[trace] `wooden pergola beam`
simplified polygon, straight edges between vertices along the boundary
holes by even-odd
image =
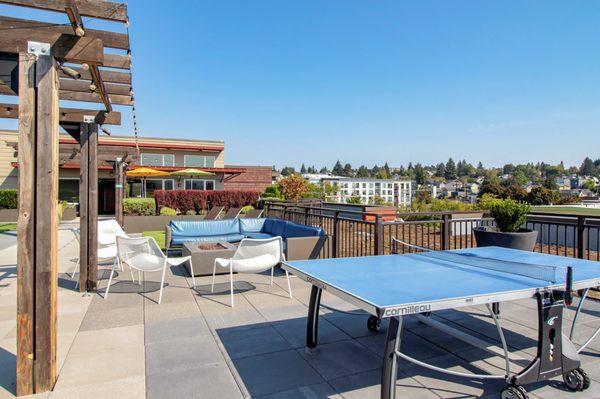
[[[129,73],[116,72],[114,71],[100,70],[101,76],[104,82],[114,83],[125,84],[131,85],[132,81],[131,74]],[[76,67],[72,68],[80,74],[82,79],[92,80],[92,76],[89,70],[84,70],[83,68]],[[65,78],[71,78],[70,76],[65,74],[64,72],[60,72],[59,75]]]
[[[85,35],[85,31],[83,27],[83,23],[75,0],[67,0],[68,5],[65,9],[75,35],[81,37]]]
[[[113,94],[108,94],[109,101],[108,106],[104,100],[103,102],[103,97],[97,92],[87,92],[65,91],[61,91],[60,98],[64,100],[84,102],[103,103],[107,109],[107,112],[112,112],[112,108],[109,104],[124,105],[129,106],[133,104],[133,100],[130,96],[126,96]]]
[[[86,37],[78,37],[74,35],[42,31],[34,29],[21,29],[15,30],[10,29],[2,31],[0,38],[0,52],[12,53],[16,53],[28,51],[28,42],[39,42],[51,44],[51,55],[55,57],[72,63],[102,65],[104,61],[103,43],[101,39]]]
[[[94,116],[96,123],[110,125],[121,125],[121,113],[114,111],[108,113],[104,111],[69,108],[60,108],[59,113],[59,121],[62,123],[83,123],[83,116]],[[19,106],[15,104],[0,103],[0,118],[14,119],[18,119],[19,115]]]
[[[77,0],[79,13],[83,16],[119,22],[127,22],[127,5],[123,3],[93,0]],[[27,7],[50,11],[54,11],[64,13],[69,4],[69,0],[0,0],[1,3],[18,6]]]
[[[28,38],[30,40],[35,40],[24,35],[32,30],[46,34],[59,34],[82,36],[73,33],[74,28],[70,26],[60,25],[32,20],[22,19],[3,16],[0,16],[0,30],[5,31],[12,30],[15,35]],[[124,50],[130,50],[129,36],[127,34],[102,30],[84,29],[84,36],[91,39],[101,39],[105,47]],[[83,23],[79,26],[83,29]]]
[[[88,93],[94,91],[90,89],[90,85],[94,82],[81,80],[63,79],[59,80],[60,89],[64,91],[81,92]],[[104,84],[107,94],[113,94],[123,96],[131,96],[131,86],[128,85],[124,85],[109,83]]]
[[[59,92],[60,99],[64,100],[88,102],[103,103],[100,93],[91,91],[90,86],[91,82],[61,79],[60,84],[61,88]],[[132,105],[131,92],[129,87],[122,85],[117,85],[111,84],[106,90],[109,99],[111,103],[119,105]],[[0,95],[7,95],[14,96],[18,95],[6,84],[0,81]]]

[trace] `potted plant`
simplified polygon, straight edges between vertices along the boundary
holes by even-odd
[[[529,212],[531,208],[529,204],[518,202],[511,199],[487,199],[485,206],[489,210],[496,223],[496,227],[488,226],[481,226],[474,229],[474,235],[478,246],[498,246],[529,251],[533,251],[537,240],[538,231],[526,229],[522,227],[526,221]]]

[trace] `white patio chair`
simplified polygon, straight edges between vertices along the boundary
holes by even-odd
[[[191,256],[170,258],[165,255],[152,237],[128,238],[126,237],[116,236],[117,250],[117,263],[127,266],[140,272],[145,284],[145,272],[158,272],[162,271],[161,283],[158,304],[161,303],[165,274],[167,265],[178,266],[189,260],[193,285],[195,288],[195,280]],[[106,290],[104,300],[108,297],[110,287],[116,265],[113,265]]]
[[[276,265],[285,260],[281,237],[274,237],[267,239],[243,239],[240,243],[237,249],[231,259],[216,258],[214,264],[211,292],[214,292],[215,275],[217,266],[229,269],[230,279],[230,285],[231,307],[234,307],[233,286],[233,273],[251,273],[256,274],[271,269],[270,285],[273,285],[273,272]],[[286,270],[286,274],[289,297],[292,298],[292,292],[289,278],[289,274]]]
[[[117,250],[116,245],[100,246],[99,244],[97,252],[98,260],[98,264],[106,264],[112,261],[114,266],[117,260]],[[73,279],[76,273],[79,268],[80,262],[80,257],[78,254],[77,259],[76,264],[75,264],[70,277]],[[80,239],[80,228],[74,228],[70,230],[72,231],[79,245],[81,244]],[[76,281],[75,289],[77,289],[79,284],[79,278]],[[130,269],[132,281],[133,281],[133,274]],[[122,267],[121,266],[121,271],[124,271]]]
[[[98,241],[100,245],[116,245],[116,236],[125,237],[130,237],[125,232],[116,219],[112,218],[113,219],[106,219],[98,220]]]

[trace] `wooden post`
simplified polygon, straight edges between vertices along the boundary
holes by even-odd
[[[88,219],[89,213],[88,208],[89,204],[88,187],[89,174],[88,173],[89,147],[87,125],[82,123],[79,126],[80,160],[79,202],[80,226],[80,273],[79,277],[80,281],[79,288],[81,293],[87,291],[88,271],[88,251],[87,246],[88,240]]]
[[[375,255],[384,255],[384,237],[382,217],[379,213],[378,215],[377,213],[375,221]]]
[[[332,238],[333,256],[335,258],[339,257],[338,243],[339,239],[339,211],[335,209],[333,219],[333,234]]]
[[[80,278],[80,291],[95,291],[97,287],[98,277],[98,261],[97,256],[98,240],[97,231],[98,209],[98,175],[97,160],[98,126],[96,123],[80,123],[80,152],[81,156],[80,177]]]
[[[19,58],[19,134],[18,149],[19,175],[18,228],[17,277],[17,382],[16,390],[18,396],[28,395],[34,393],[33,378],[33,366],[34,362],[33,351],[35,338],[34,316],[35,298],[34,294],[35,248],[33,244],[35,239],[35,161],[34,157],[36,137],[35,122],[35,55],[20,53]]]
[[[585,238],[584,234],[585,230],[585,217],[581,216],[577,216],[577,258],[583,259],[585,254]],[[566,232],[565,235],[566,237]],[[558,246],[558,241],[557,244]]]
[[[450,249],[450,219],[451,219],[449,214],[443,214],[442,217],[443,225],[442,223],[441,236],[441,250],[446,250]]]
[[[123,161],[121,157],[117,158],[114,166],[115,186],[115,218],[120,225],[123,226],[123,209],[124,187],[124,170]]]
[[[54,57],[34,49],[31,54],[21,53],[19,57],[19,144],[18,157],[20,166],[18,234],[17,341],[17,395],[24,395],[51,390],[56,382],[57,304],[57,242],[58,220],[57,206],[58,198],[58,126],[59,122],[58,91],[58,77]]]

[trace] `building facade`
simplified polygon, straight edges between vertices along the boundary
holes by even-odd
[[[410,180],[384,179],[368,179],[352,178],[336,177],[322,179],[323,184],[331,184],[337,188],[337,192],[334,197],[329,199],[338,202],[347,203],[350,198],[359,197],[362,204],[375,204],[379,199],[395,206],[407,206],[411,204],[412,198],[412,185]]]
[[[126,197],[140,197],[144,191],[147,197],[152,197],[154,190],[161,189],[169,190],[180,189],[215,190],[234,189],[262,191],[271,181],[271,168],[247,166],[225,166],[225,143],[221,141],[140,137],[136,139],[130,136],[100,136],[98,143],[98,183],[99,213],[109,214],[114,212],[115,182],[112,163],[118,158],[123,158],[130,169],[142,166],[147,166],[167,172],[174,172],[182,169],[193,168],[212,173],[212,176],[194,177],[185,177],[169,176],[158,178],[127,178]],[[69,135],[61,134],[59,138],[59,199],[74,203],[78,202],[79,190],[79,171],[80,167],[79,144]],[[1,131],[0,136],[0,189],[17,188],[18,182],[18,164],[17,160],[18,142],[18,133],[14,131]],[[244,180],[244,184],[229,184],[240,178],[252,169],[251,177]]]

